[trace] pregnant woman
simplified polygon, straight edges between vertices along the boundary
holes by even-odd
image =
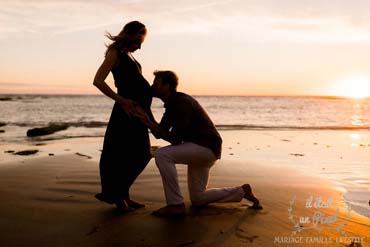
[[[97,71],[93,83],[98,89],[108,97],[114,100],[115,102],[105,134],[103,148],[100,160],[101,193],[94,195],[99,200],[111,204],[115,204],[120,211],[128,211],[146,206],[130,199],[129,190],[132,185],[139,174],[143,171],[151,157],[150,152],[150,145],[148,132],[148,128],[135,116],[136,108],[142,109],[152,118],[153,118],[150,108],[152,100],[151,92],[149,84],[142,74],[141,66],[131,54],[141,48],[147,32],[146,27],[141,23],[136,20],[125,25],[123,29],[116,37],[108,33],[107,36],[112,42],[107,48],[104,61]],[[113,91],[105,81],[110,72],[112,72],[117,90],[117,93]]]

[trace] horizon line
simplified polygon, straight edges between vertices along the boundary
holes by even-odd
[[[247,94],[243,95],[231,94],[224,95],[212,94],[208,95],[196,94],[189,94],[189,95],[197,97],[311,97],[316,98],[339,99],[353,99],[352,97],[335,95],[331,95],[301,94]],[[13,96],[66,96],[105,96],[104,94],[94,93],[0,93],[0,97]],[[364,97],[360,99],[366,99],[370,98],[370,97]]]

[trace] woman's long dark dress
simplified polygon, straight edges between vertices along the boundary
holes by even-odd
[[[100,161],[100,172],[102,192],[96,195],[98,199],[108,203],[114,203],[128,197],[130,188],[133,183],[139,174],[143,171],[151,157],[150,152],[150,143],[147,127],[136,118],[127,114],[123,108],[115,102],[105,134],[103,148]],[[124,52],[118,52],[118,57],[119,63],[112,71],[116,86],[118,90],[118,95],[136,102],[151,116],[150,108],[152,100],[150,86],[143,76],[141,70],[141,65],[132,59]]]

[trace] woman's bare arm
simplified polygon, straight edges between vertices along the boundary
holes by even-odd
[[[113,67],[116,63],[118,58],[117,54],[117,50],[111,49],[107,54],[104,61],[103,62],[97,71],[94,80],[93,85],[97,87],[101,92],[107,96],[120,104],[122,108],[126,110],[129,113],[133,113],[135,110],[135,102],[132,101],[128,99],[123,98],[113,91],[105,81],[105,80]]]

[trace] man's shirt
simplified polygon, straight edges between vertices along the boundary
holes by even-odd
[[[206,112],[194,98],[184,93],[178,92],[174,92],[164,105],[165,111],[160,123],[160,126],[162,130],[160,137],[168,141],[172,144],[179,144],[185,142],[192,142],[205,147],[210,148],[218,159],[221,158],[222,140],[213,123]]]

